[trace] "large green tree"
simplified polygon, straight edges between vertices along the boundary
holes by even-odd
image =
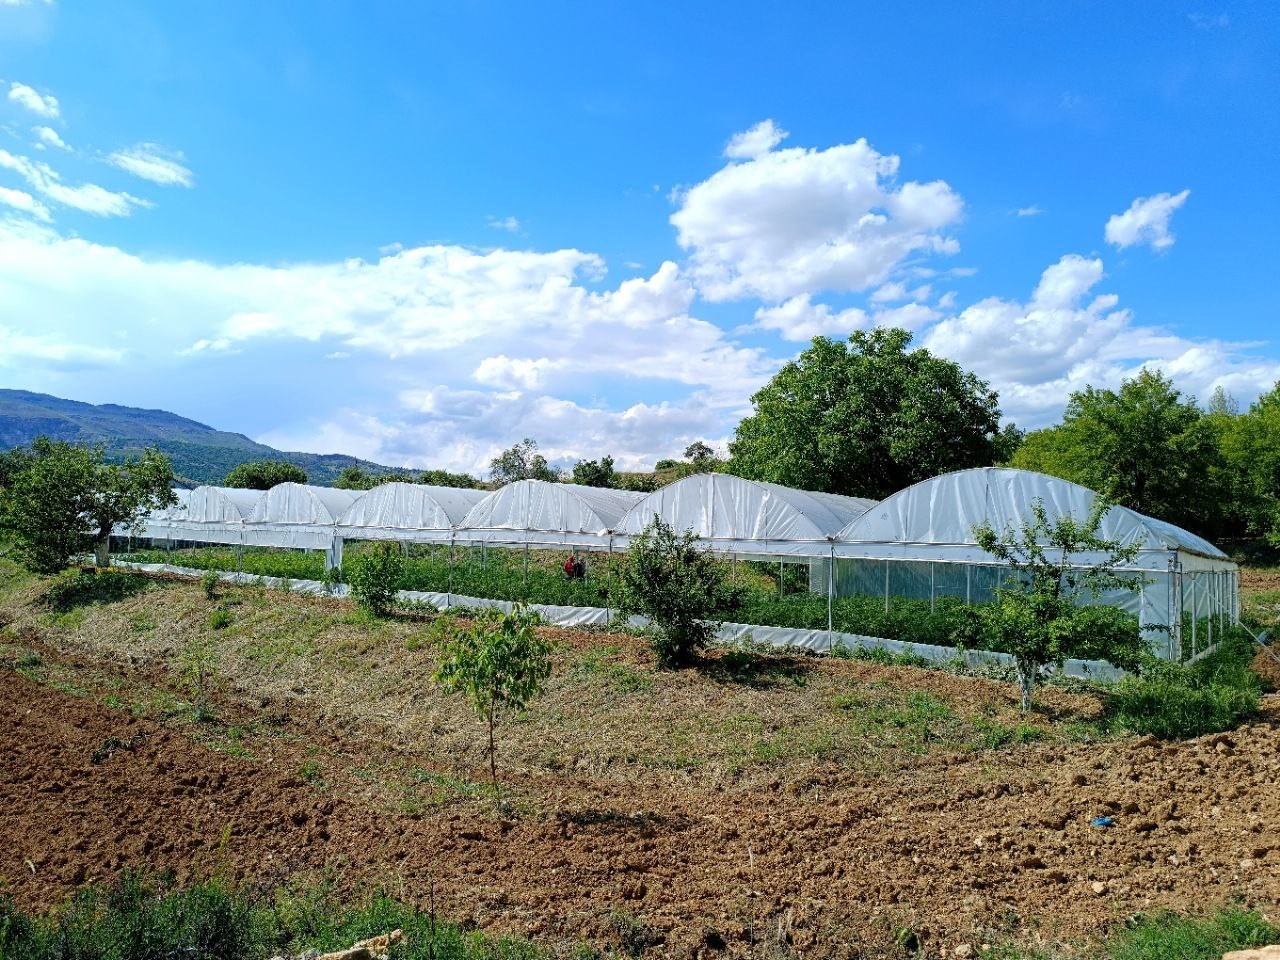
[[[797,359],[785,365],[752,399],[754,412],[740,423],[731,446],[730,471],[743,477],[817,491],[882,498],[913,483],[952,470],[995,464],[1004,452],[997,395],[976,375],[921,348],[909,349],[912,334],[899,328],[855,332],[846,343],[818,336]]]
[[[290,482],[306,484],[308,480],[306,472],[300,467],[286,461],[268,459],[241,464],[231,471],[224,480],[224,485],[228,487],[265,490],[281,483]]]
[[[555,471],[550,468],[544,456],[538,452],[537,444],[533,439],[527,438],[501,453],[490,462],[490,479],[499,486],[526,479],[535,479],[553,482],[559,479]]]
[[[616,477],[613,456],[605,456],[598,460],[579,460],[572,469],[572,483],[596,487],[611,487],[615,486]]]
[[[1231,490],[1231,517],[1240,532],[1250,536],[1267,536],[1280,545],[1280,382],[1272,390],[1262,396],[1243,414],[1232,415],[1229,410],[1218,416],[1224,468]]]
[[[1096,489],[1111,501],[1211,536],[1221,532],[1228,492],[1222,488],[1220,424],[1198,407],[1193,397],[1184,397],[1160,371],[1144,370],[1115,390],[1088,387],[1071,395],[1061,425],[1030,433],[1012,459],[1012,465],[1054,475]]]
[[[39,437],[21,457],[11,459],[12,470],[0,495],[0,522],[13,538],[22,564],[39,573],[53,573],[65,568],[75,555],[96,551],[98,565],[106,565],[108,540],[114,527],[134,525],[144,513],[177,502],[171,488],[174,479],[171,461],[159,451],[149,447],[141,456],[116,463],[106,462],[103,446],[87,446]]]

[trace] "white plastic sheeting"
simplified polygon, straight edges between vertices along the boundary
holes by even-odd
[[[187,520],[194,523],[243,523],[252,513],[259,500],[265,495],[264,491],[254,489],[232,488],[204,485],[193,490],[190,499]]]
[[[332,550],[334,544],[336,523],[366,492],[316,486],[287,482],[272,487],[258,500],[245,524],[243,543],[250,545]]]
[[[641,493],[581,485],[533,480],[522,480],[504,486],[486,496],[467,513],[458,531],[458,539],[497,542],[511,540],[513,534],[520,534],[516,542],[557,543],[607,538],[618,526],[624,514],[643,497]]]
[[[692,531],[714,549],[749,554],[826,556],[826,541],[875,504],[873,500],[797,490],[775,484],[753,481],[725,474],[700,474],[684,478],[649,494],[631,508],[620,523],[619,532],[631,535],[639,534],[656,515],[679,532]]]
[[[447,540],[455,527],[463,521],[469,510],[488,495],[488,491],[394,482],[374,487],[349,507],[337,522],[337,534],[347,539]]]
[[[1050,519],[1069,516],[1084,520],[1098,496],[1088,488],[1040,473],[1008,468],[979,468],[951,473],[918,483],[876,504],[837,533],[837,557],[881,557],[900,560],[956,560],[975,563],[991,562],[991,558],[978,546],[972,529],[985,521],[998,531],[1019,527],[1030,515],[1034,502],[1042,502]],[[1122,507],[1112,507],[1102,518],[1100,536],[1142,548],[1135,568],[1167,570],[1171,552],[1182,551],[1233,567],[1227,556],[1208,542],[1180,528]]]

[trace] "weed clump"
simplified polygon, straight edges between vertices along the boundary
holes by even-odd
[[[152,582],[144,575],[115,571],[78,570],[65,572],[56,577],[44,596],[43,602],[51,610],[57,613],[66,613],[83,606],[108,604],[126,599],[148,589]]]

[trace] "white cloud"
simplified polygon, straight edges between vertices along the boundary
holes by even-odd
[[[190,187],[193,183],[193,172],[184,165],[185,158],[181,152],[166,150],[155,143],[143,143],[107,155],[106,162],[135,176],[163,186],[177,186]]]
[[[0,187],[0,203],[9,207],[30,215],[44,222],[48,222],[52,219],[48,208],[24,191]]]
[[[41,2],[47,6],[52,6],[55,0],[0,0],[0,7],[8,6],[15,7],[31,5],[36,2]]]
[[[1186,189],[1177,194],[1162,193],[1148,197],[1135,199],[1129,208],[1124,213],[1111,216],[1105,226],[1106,241],[1122,249],[1138,244],[1149,244],[1154,250],[1162,250],[1172,246],[1176,238],[1169,232],[1169,223],[1173,213],[1183,205],[1189,196],[1190,190]]]
[[[852,331],[865,328],[871,324],[867,311],[854,307],[834,312],[829,305],[812,303],[808,294],[803,294],[787,300],[776,306],[759,308],[755,313],[756,325],[761,329],[777,331],[787,341],[807,341],[819,336],[847,337]]]
[[[0,167],[15,171],[40,195],[59,204],[99,216],[127,216],[137,207],[150,207],[149,202],[122,192],[113,192],[94,184],[84,184],[72,187],[63,183],[59,174],[46,164],[0,149]]]
[[[1249,355],[1242,345],[1216,341],[1190,340],[1154,327],[1137,325],[1115,295],[1092,293],[1104,277],[1102,260],[1068,254],[1046,269],[1028,302],[989,297],[932,326],[922,339],[925,346],[974,370],[999,389],[1003,410],[1025,426],[1043,426],[1059,417],[1068,394],[1087,385],[1114,386],[1146,365],[1159,366],[1175,378],[1181,388],[1204,397],[1219,383],[1245,397],[1269,388],[1280,376],[1280,361]]]
[[[479,425],[468,409],[543,410],[554,420],[531,434],[558,455],[624,454],[638,463],[678,451],[672,439],[689,434],[722,437],[778,363],[759,350],[736,345],[717,326],[690,315],[694,289],[674,263],[600,291],[583,285],[604,272],[599,257],[580,251],[475,251],[458,247],[415,247],[377,259],[274,266],[152,259],[34,226],[0,221],[0,316],[38,316],[57,341],[130,352],[130,362],[157,373],[146,402],[181,410],[198,396],[217,396],[226,371],[217,358],[238,351],[237,429],[254,429],[252,417],[261,417],[300,449],[320,449],[334,420],[306,420],[327,395],[316,365],[341,356],[360,408],[392,431],[376,443],[382,462],[415,462],[468,467],[524,435],[535,423],[526,417]],[[123,341],[107,330],[103,317],[129,318]],[[423,384],[431,384],[439,409],[428,411],[420,401]],[[21,385],[38,390],[51,384],[28,370]],[[589,399],[602,392],[621,397],[615,401]]]
[[[504,218],[498,218],[490,217],[488,221],[489,226],[493,228],[515,233],[519,231],[521,227],[521,223],[515,216],[508,216]]]
[[[875,303],[899,301],[907,298],[908,294],[905,284],[901,282],[892,282],[877,288],[872,294],[870,300]]]
[[[732,137],[723,152],[724,156],[731,159],[754,159],[770,151],[785,139],[789,134],[773,123],[772,119],[766,119],[747,130],[736,134]]]
[[[57,118],[60,114],[59,102],[53,95],[43,95],[28,85],[14,81],[11,85],[8,95],[8,99],[41,117],[50,118]]]
[[[944,182],[896,184],[899,158],[878,153],[863,140],[822,150],[791,148],[764,153],[744,162],[732,162],[706,180],[676,195],[679,207],[671,217],[680,245],[690,252],[689,269],[701,295],[711,301],[724,301],[752,297],[775,301],[826,290],[841,292],[866,290],[887,280],[891,272],[913,253],[954,253],[959,247],[943,230],[958,221],[962,212],[962,199]]]
[[[57,131],[47,126],[37,126],[31,129],[37,138],[36,145],[38,149],[44,149],[48,147],[54,147],[61,150],[70,151],[70,146],[62,140]]]
[[[92,367],[116,365],[124,360],[124,350],[61,341],[52,337],[35,335],[0,325],[0,366],[10,368],[20,364],[38,363],[58,370],[74,370]]]
[[[1037,205],[1018,208],[1014,211],[1016,216],[1021,217],[1031,217],[1041,215],[1044,211]]]

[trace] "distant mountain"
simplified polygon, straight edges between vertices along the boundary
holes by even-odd
[[[346,466],[358,466],[370,472],[388,472],[393,468],[345,455],[281,451],[237,433],[225,432],[166,411],[135,408],[112,404],[94,405],[27,391],[0,389],[0,450],[23,445],[41,435],[73,442],[104,443],[110,457],[118,458],[139,453],[145,446],[155,446],[171,457],[177,476],[191,483],[220,483],[235,466],[252,460],[279,459],[293,463],[305,470],[312,484],[329,485]]]

